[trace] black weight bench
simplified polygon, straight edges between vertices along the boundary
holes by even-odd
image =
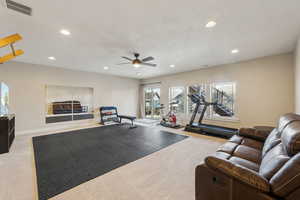
[[[138,126],[134,125],[134,120],[137,118],[133,116],[119,115],[117,116],[120,118],[120,122],[122,125],[122,119],[126,119],[131,121],[131,125],[130,128],[135,128]]]
[[[131,124],[129,128],[135,128],[138,126],[134,125],[134,120],[137,118],[133,116],[123,115],[118,115],[117,108],[113,106],[109,106],[111,107],[100,107],[100,110],[101,124],[106,125],[113,122],[122,124],[122,119],[126,119],[131,121]]]

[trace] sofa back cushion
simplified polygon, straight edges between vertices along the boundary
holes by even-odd
[[[281,141],[281,137],[280,137],[281,135],[277,128],[273,129],[272,131],[267,138],[264,144],[262,152],[262,156],[263,158],[266,154],[268,152],[274,147],[280,143]]]
[[[259,174],[269,180],[289,161],[292,156],[300,152],[300,116],[295,114],[287,114],[280,118],[278,128],[273,130],[269,135],[264,144],[262,152],[262,160],[260,165]]]
[[[266,154],[262,161],[259,172],[271,181],[270,182],[272,189],[273,193],[281,197],[285,197],[286,196],[300,186],[300,120],[293,120],[292,122],[288,123],[282,131],[281,136],[281,143],[274,147],[270,150]],[[265,172],[266,167],[262,167],[268,164],[270,167],[272,163],[276,163],[277,169],[272,172],[269,169],[269,174]],[[270,160],[271,156],[270,154],[279,155],[276,157],[272,157],[273,161]]]
[[[266,154],[263,158],[260,166],[259,173],[261,175],[268,180],[270,180],[272,177],[290,158],[287,154],[286,150],[283,144],[281,143],[280,143],[267,152]]]
[[[278,127],[274,129],[273,130],[269,135],[266,140],[263,147],[262,154],[262,159],[266,154],[266,153],[272,149],[274,147],[281,142],[281,136],[285,129],[290,124],[296,121],[299,121],[300,123],[300,115],[295,114],[291,113],[289,113],[280,117],[278,124]]]
[[[285,148],[289,156],[292,156],[300,152],[300,121],[293,121],[292,123],[288,124],[286,128],[283,131],[281,135],[281,141]]]
[[[281,168],[271,179],[269,182],[271,184],[272,192],[277,195],[281,197],[285,197],[295,190],[296,189],[300,187],[300,153],[299,153],[295,155],[282,167]]]
[[[293,113],[289,113],[287,114],[286,114],[280,117],[278,125],[278,132],[281,133],[282,133],[282,132],[287,126],[289,124],[295,121],[300,121],[300,115],[298,115]]]

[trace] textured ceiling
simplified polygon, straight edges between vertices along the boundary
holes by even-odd
[[[71,69],[105,73],[136,78],[145,78],[178,72],[188,71],[204,67],[235,62],[260,57],[293,51],[297,37],[300,32],[300,0],[295,0],[284,1],[280,0],[250,0],[246,1],[236,0],[224,1],[216,0],[191,0],[187,1],[177,0],[112,0],[108,1],[90,0],[83,1],[65,0],[15,0],[33,8],[33,16],[28,16],[6,9],[4,0],[1,0],[0,13],[0,38],[15,33],[20,33],[25,39],[16,45],[25,50],[25,54],[15,60],[24,62],[61,67]],[[123,61],[119,56],[131,56],[131,52],[139,52],[142,57],[151,56],[156,58],[157,68],[143,67],[136,69],[131,66],[117,66],[116,64]],[[217,21],[217,26],[211,29],[206,29],[205,24],[211,20]],[[59,31],[64,28],[72,31],[70,36],[61,35]],[[230,53],[233,48],[238,48],[241,52],[234,55]],[[50,55],[56,57],[56,61],[47,60]],[[169,64],[175,64],[176,68],[170,68]],[[103,66],[109,66],[109,70],[104,70]],[[137,75],[139,71],[141,75]]]

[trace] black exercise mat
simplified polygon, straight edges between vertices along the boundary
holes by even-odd
[[[37,179],[39,199],[45,200],[61,193],[87,181],[102,175],[112,170],[150,154],[186,138],[186,136],[179,135],[167,132],[139,126],[134,129],[129,129],[128,126],[116,125],[106,126],[79,130],[37,137],[33,137],[33,143],[35,159]]]

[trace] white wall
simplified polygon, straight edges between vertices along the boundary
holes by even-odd
[[[168,106],[168,88],[174,86],[187,86],[201,83],[224,82],[232,81],[236,82],[236,108],[239,121],[231,122],[209,121],[209,123],[233,127],[251,127],[255,125],[275,125],[280,115],[294,111],[294,77],[293,73],[294,59],[292,54],[285,54],[283,55],[267,57],[239,63],[213,67],[202,69],[196,71],[188,72],[142,80],[143,83],[148,83],[161,81],[161,102]],[[186,123],[189,120],[190,116],[183,115],[185,116],[181,116]]]
[[[300,38],[299,38],[296,49],[295,56],[295,112],[298,114],[300,114]]]
[[[35,65],[16,62],[11,62],[0,65],[0,81],[6,82],[10,89],[10,111],[16,114],[16,128],[17,134],[34,130],[47,129],[56,125],[50,124],[45,124],[45,106],[46,100],[45,85],[49,84],[54,85],[71,86],[90,87],[94,88],[94,108],[97,109],[101,106],[117,105],[120,113],[132,115],[136,115],[138,108],[138,97],[139,81],[134,79],[130,79],[96,73],[83,72],[79,71],[67,70],[59,68]],[[73,125],[70,122],[64,124]],[[95,116],[99,116],[97,112]],[[57,123],[61,125],[63,123]]]

